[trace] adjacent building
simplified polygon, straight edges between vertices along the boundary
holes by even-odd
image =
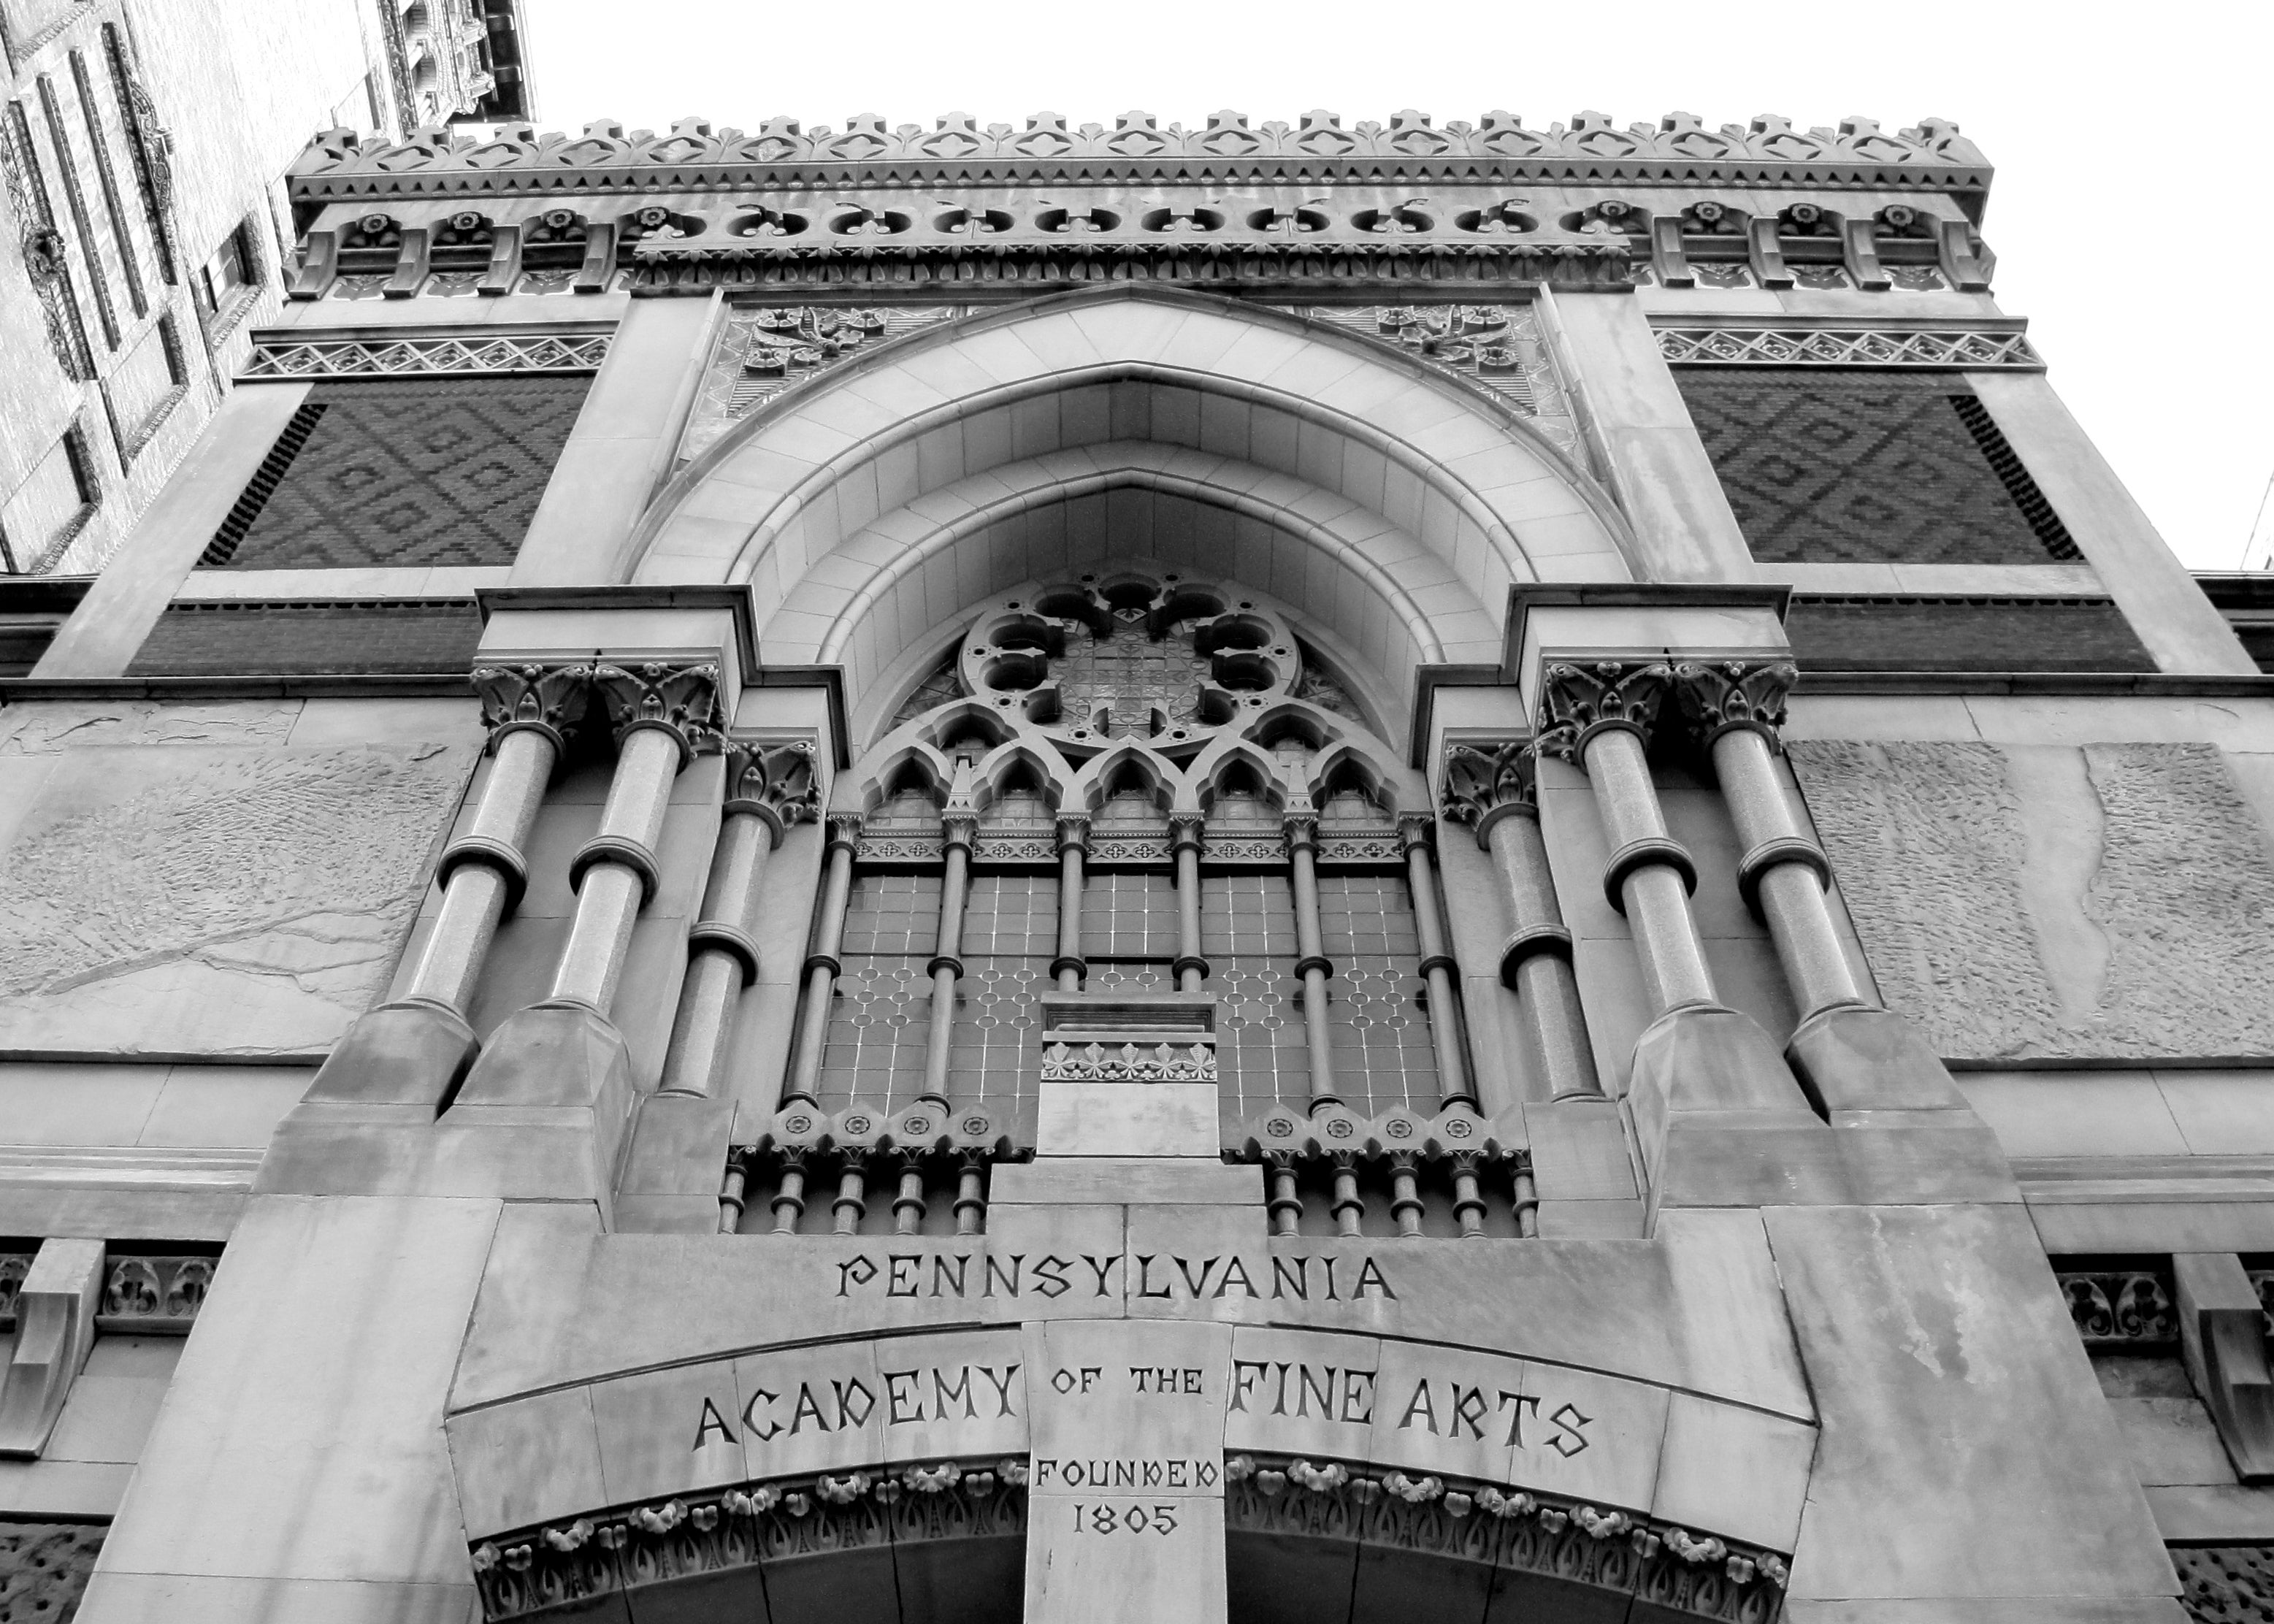
[[[512,0],[340,0],[230,6],[180,0],[7,0],[0,7],[0,575],[90,575],[110,557],[187,453],[250,356],[250,327],[275,320],[297,229],[282,177],[312,133],[335,127],[399,140],[455,121],[523,119],[531,113],[518,9]],[[25,635],[19,625],[0,629],[0,669]]]
[[[266,273],[226,345],[180,332],[210,400],[91,580],[0,586],[24,671],[0,688],[0,1602],[126,1620],[1404,1620],[2167,1624],[2274,1615],[2274,1395],[2262,1304],[2274,1278],[2274,687],[2063,409],[2022,321],[1994,301],[1987,161],[1953,124],[1388,119],[894,125],[448,130],[371,138],[331,117],[257,220]],[[113,479],[102,386],[58,362],[49,395]],[[436,93],[526,111],[497,47],[479,76],[437,58]],[[93,297],[73,215],[42,312]],[[71,55],[31,59],[61,102]]]

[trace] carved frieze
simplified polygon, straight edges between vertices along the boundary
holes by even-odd
[[[472,754],[465,746],[300,748],[218,744],[61,751],[28,800],[0,858],[0,1044],[14,1049],[144,1054],[320,1055],[384,989],[418,905],[434,842],[461,793]]]
[[[389,339],[306,338],[274,334],[258,335],[242,377],[246,379],[491,373],[584,372],[596,371],[606,357],[611,337],[606,333],[413,336]]]
[[[1788,751],[1880,989],[1889,1005],[1922,1022],[1941,1056],[1963,1060],[2262,1056],[2274,1053],[2274,959],[2265,949],[2274,910],[2274,874],[2259,826],[2215,748],[2198,744],[2097,744],[2081,748],[1947,742],[1803,741]]]
[[[1668,327],[1655,329],[1660,353],[1671,364],[1686,365],[1889,367],[2043,371],[2044,364],[2021,331],[1823,327]]]

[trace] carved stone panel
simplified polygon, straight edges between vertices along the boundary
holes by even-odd
[[[2070,747],[2000,747],[1964,742],[1794,743],[1789,753],[1883,994],[1890,1005],[1924,1023],[1942,1056],[1955,1060],[2263,1056],[2274,1052],[2274,871],[2262,831],[2212,746],[2129,742]]]
[[[244,745],[74,749],[0,769],[0,1048],[19,1051],[140,1056],[320,1054],[383,992],[416,911],[433,850],[462,791],[472,756],[468,747],[427,744],[390,748],[297,748]]]

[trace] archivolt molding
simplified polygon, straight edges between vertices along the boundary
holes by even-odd
[[[1535,557],[1556,559],[1557,573],[1624,578],[1629,531],[1612,499],[1518,412],[1373,341],[1314,320],[1199,296],[1119,289],[1059,297],[913,332],[844,363],[814,387],[754,412],[671,482],[631,539],[636,580],[751,579],[768,613],[807,566],[899,495],[904,501],[1029,453],[1126,436],[1143,387],[1144,438],[1260,457],[1271,470],[1304,478],[1307,440],[1316,479],[1369,506],[1448,558],[1471,547],[1495,557],[1505,581],[1537,577]],[[1380,491],[1347,490],[1350,447],[1383,461]],[[876,496],[855,477],[875,469]]]

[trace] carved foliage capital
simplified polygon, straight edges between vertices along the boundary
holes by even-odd
[[[1531,740],[1473,745],[1458,743],[1448,748],[1440,798],[1444,817],[1481,830],[1493,815],[1514,812],[1530,815],[1536,812],[1537,757]]]
[[[1773,747],[1779,744],[1777,730],[1786,719],[1786,697],[1798,676],[1796,666],[1788,660],[1683,663],[1674,667],[1672,686],[1683,721],[1701,746],[1708,746],[1722,733],[1739,728],[1758,733]]]
[[[727,811],[747,811],[766,821],[777,843],[788,826],[817,816],[818,801],[812,746],[801,741],[785,744],[734,744],[727,750]]]
[[[1056,840],[1058,850],[1062,853],[1070,848],[1087,851],[1091,830],[1091,816],[1085,812],[1061,812],[1056,818]]]
[[[481,702],[484,725],[489,729],[492,748],[511,731],[535,731],[546,737],[558,751],[565,747],[566,733],[584,719],[589,702],[593,668],[583,664],[556,665],[527,664],[476,667],[471,680]]]
[[[1603,661],[1583,664],[1556,663],[1544,671],[1536,748],[1578,764],[1589,741],[1601,732],[1615,729],[1631,732],[1647,742],[1666,696],[1673,673],[1663,662]]]
[[[592,680],[606,706],[612,731],[620,748],[630,733],[645,727],[669,733],[681,747],[682,758],[719,747],[718,666],[711,664],[680,665],[659,662],[646,662],[627,666],[602,665],[592,667]]]

